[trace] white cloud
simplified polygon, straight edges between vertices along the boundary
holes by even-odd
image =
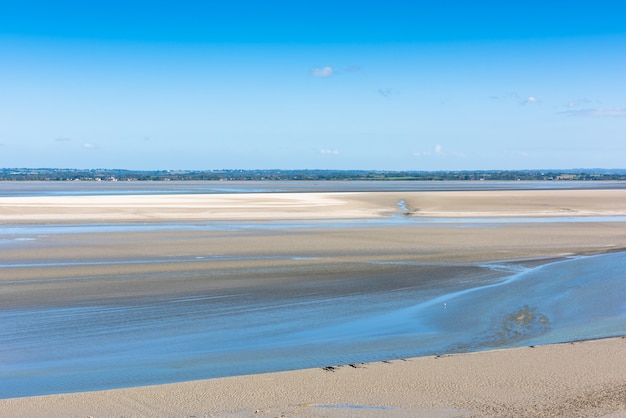
[[[417,157],[427,157],[435,155],[444,155],[443,148],[440,144],[436,144],[433,148],[433,151],[423,151],[425,152],[419,151],[413,152],[413,155]]]
[[[447,159],[452,158],[466,159],[467,155],[463,152],[457,150],[453,150],[445,149],[441,144],[437,144],[429,151],[416,151],[412,152],[412,156],[420,158],[443,158]]]
[[[320,152],[321,154],[328,155],[339,155],[339,150],[335,149],[321,149]]]
[[[525,104],[533,104],[541,102],[534,96],[530,96],[525,99],[525,100],[520,103]]]
[[[313,68],[312,73],[313,77],[329,77],[333,75],[333,68],[329,66],[324,66],[326,67],[319,67]]]
[[[89,143],[84,143],[83,146],[84,148],[89,149],[94,149],[98,148],[98,146],[97,144]]]

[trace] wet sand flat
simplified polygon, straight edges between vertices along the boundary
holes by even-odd
[[[259,308],[294,302],[305,307],[319,301],[358,301],[355,296],[387,299],[388,307],[412,303],[392,295],[438,295],[499,281],[518,265],[522,269],[554,262],[569,256],[601,254],[626,249],[626,223],[600,220],[602,216],[625,216],[625,190],[553,190],[547,191],[341,193],[313,194],[306,193],[253,195],[99,196],[0,198],[0,223],[8,226],[1,231],[0,306],[7,312],[84,309],[98,318],[96,308],[122,312],[129,308],[153,314],[151,306],[197,303],[196,298],[214,298],[233,301],[223,312],[238,306]],[[11,416],[80,416],[251,416],[257,409],[262,416],[411,416],[453,416],[471,414],[503,416],[579,415],[624,413],[624,339],[611,339],[590,342],[403,361],[339,367],[331,370],[316,369],[100,392],[0,400],[0,410],[11,411]],[[158,223],[188,222],[168,229],[137,228],[138,222]],[[51,331],[51,350],[63,351],[68,343]],[[320,222],[301,226],[281,222],[300,218]],[[2,364],[11,365],[11,346],[0,353]],[[370,224],[333,222],[355,219],[384,220]],[[162,322],[181,312],[174,309],[153,320]],[[368,302],[350,312],[355,316],[367,312]],[[212,228],[210,221],[230,221],[234,224]],[[80,224],[98,222],[91,230],[81,231]],[[105,226],[115,222],[122,226],[110,232]],[[43,233],[37,232],[37,225],[52,225]],[[19,346],[21,335],[7,331]],[[544,216],[571,221],[546,222]],[[428,222],[432,219],[451,218],[451,222]],[[524,219],[520,224],[496,219]],[[252,221],[246,227],[236,226],[239,221]],[[253,318],[242,311],[233,317]],[[599,217],[590,222],[579,221],[588,217]],[[202,222],[190,229],[189,222]]]
[[[4,307],[73,302],[73,298],[96,301],[101,298],[127,298],[131,295],[186,294],[220,288],[236,288],[276,286],[286,281],[312,282],[337,280],[343,277],[372,276],[390,273],[411,274],[411,264],[432,265],[438,269],[426,277],[435,284],[440,284],[454,269],[468,269],[477,263],[504,260],[547,260],[570,255],[593,254],[626,249],[626,228],[623,223],[607,222],[587,223],[536,223],[487,225],[403,224],[395,226],[314,228],[274,230],[256,229],[241,231],[164,231],[49,234],[44,236],[32,236],[30,241],[9,241],[3,245],[0,283],[4,283],[0,301]]]

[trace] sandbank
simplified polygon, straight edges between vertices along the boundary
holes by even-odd
[[[626,417],[626,339],[620,337],[608,339],[435,357],[412,358],[401,360],[264,374],[115,390],[0,400],[2,416],[25,417],[245,417],[251,416],[274,417],[446,417],[469,416],[526,417],[556,416],[581,417],[597,416]]]
[[[345,219],[385,217],[397,212],[408,216],[431,217],[542,217],[565,216],[626,216],[626,209],[622,203],[626,200],[626,190],[613,190],[570,190],[426,192],[277,193],[169,195],[4,197],[0,198],[0,224],[59,222],[85,222],[191,220],[242,220]]]

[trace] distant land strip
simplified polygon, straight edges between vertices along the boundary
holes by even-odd
[[[0,181],[247,181],[364,181],[478,181],[483,180],[500,181],[579,181],[626,180],[626,169],[573,169],[551,170],[481,170],[459,171],[397,171],[375,170],[277,169],[261,169],[257,170],[243,169],[201,170],[156,170],[37,168],[0,168]]]

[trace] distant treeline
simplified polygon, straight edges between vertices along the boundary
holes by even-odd
[[[225,170],[166,170],[156,171],[113,169],[63,169],[41,168],[34,169],[18,168],[0,169],[0,181],[201,181],[211,180],[216,181],[284,181],[288,180],[347,181],[369,180],[374,181],[390,181],[394,180],[415,181],[449,181],[506,180],[512,181],[545,180],[579,181],[590,180],[626,180],[626,169],[521,170],[431,171],[389,171],[367,170],[240,170],[233,169]]]

